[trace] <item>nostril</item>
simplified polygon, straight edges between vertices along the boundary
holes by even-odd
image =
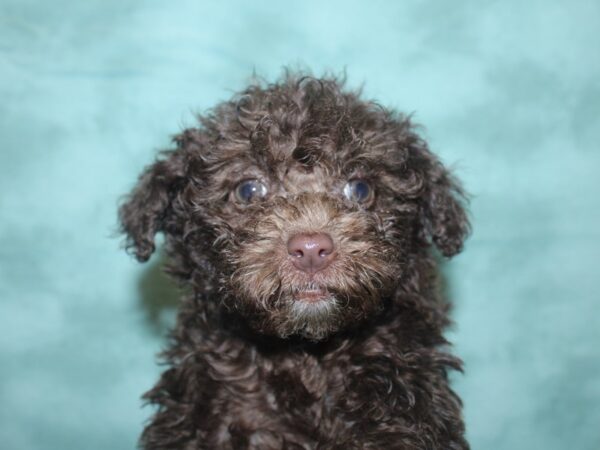
[[[328,256],[332,253],[331,249],[321,249],[319,252],[319,256],[323,258]]]
[[[304,254],[301,250],[295,250],[290,253],[292,257],[293,256],[298,258],[302,258],[304,255]]]

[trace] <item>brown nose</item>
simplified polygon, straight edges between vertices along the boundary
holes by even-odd
[[[314,234],[298,234],[291,237],[287,244],[288,253],[292,258],[293,263],[295,267],[309,274],[313,274],[327,267],[334,258],[333,252],[334,250],[334,245],[331,237],[325,233],[316,233]]]

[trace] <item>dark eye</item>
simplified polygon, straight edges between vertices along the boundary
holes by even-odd
[[[364,203],[370,200],[373,196],[373,191],[368,183],[364,180],[356,179],[348,182],[345,186],[343,190],[345,197],[352,201]]]
[[[267,189],[265,185],[261,182],[257,180],[246,180],[237,185],[235,192],[236,199],[242,202],[247,203],[251,202],[255,200],[263,198],[267,193]]]

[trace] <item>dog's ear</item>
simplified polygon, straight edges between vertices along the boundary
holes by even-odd
[[[126,248],[133,253],[140,262],[147,261],[155,249],[154,239],[157,232],[165,231],[165,227],[172,214],[172,204],[173,200],[181,190],[185,178],[186,166],[185,155],[182,149],[165,152],[153,165],[146,168],[140,177],[136,186],[119,208],[119,218],[122,232],[126,235]]]
[[[433,154],[429,151],[427,147],[423,146],[419,150],[424,179],[424,187],[422,196],[420,200],[420,216],[421,228],[425,235],[426,239],[431,241],[446,258],[461,252],[464,241],[470,232],[470,226],[466,209],[467,198],[460,184]]]

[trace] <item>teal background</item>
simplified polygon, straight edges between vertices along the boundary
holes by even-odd
[[[471,193],[474,231],[464,253],[445,266],[456,324],[450,335],[467,371],[452,378],[464,401],[468,435],[474,449],[562,449],[597,450],[600,446],[600,326],[597,288],[600,251],[600,4],[596,1],[303,1],[65,1],[0,1],[0,10],[0,448],[8,450],[51,449],[132,449],[151,408],[143,408],[139,395],[153,384],[161,370],[154,358],[173,319],[173,290],[160,273],[156,255],[148,265],[139,265],[119,248],[120,239],[115,237],[117,203],[158,149],[169,146],[169,136],[194,123],[194,116],[243,87],[254,70],[269,79],[277,78],[283,65],[306,65],[316,73],[346,69],[351,87],[365,83],[365,96],[413,114],[434,150],[453,168]]]

